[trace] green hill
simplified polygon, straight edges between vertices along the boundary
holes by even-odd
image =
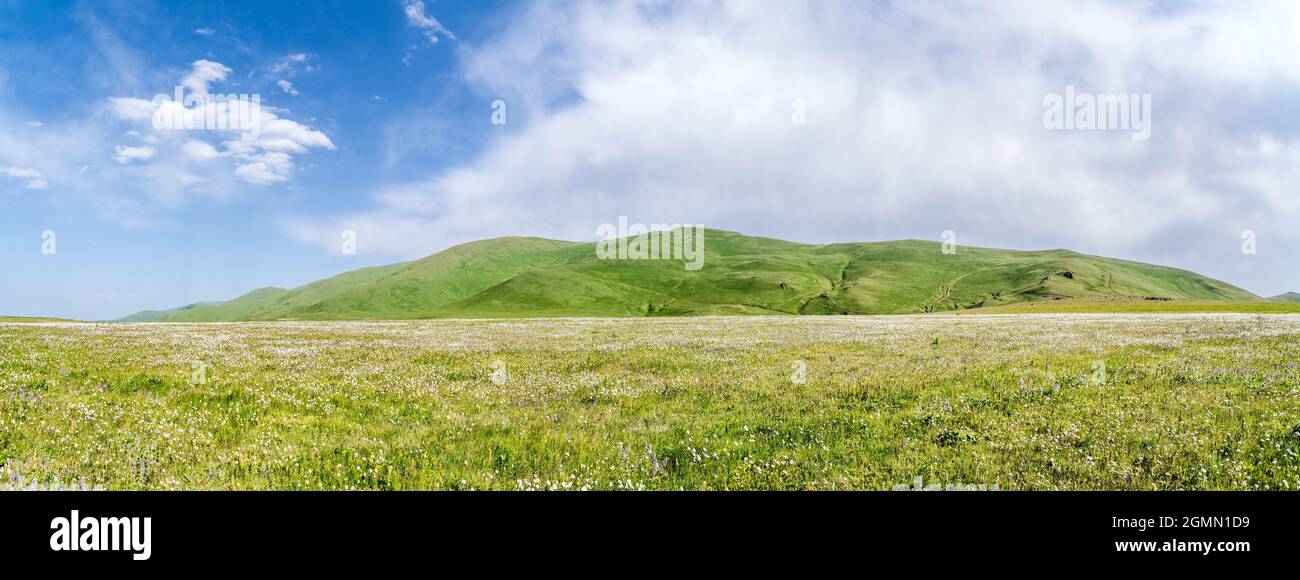
[[[300,319],[380,319],[458,317],[563,316],[670,316],[732,314],[886,314],[932,312],[998,306],[1061,298],[1120,297],[1253,301],[1261,299],[1242,289],[1188,271],[1061,250],[1023,251],[962,247],[953,255],[943,255],[939,242],[905,241],[811,245],[708,229],[705,245],[705,266],[689,272],[680,260],[601,260],[596,257],[596,244],[512,237],[463,244],[416,261],[352,271],[291,290],[265,288],[221,304],[186,309],[159,317],[159,321],[210,321]]]
[[[167,310],[147,310],[135,313],[117,320],[114,322],[153,322],[190,310],[218,306],[223,303],[218,301],[211,302],[201,302]]]
[[[428,318],[440,315],[438,307],[472,296],[529,270],[563,262],[594,251],[592,245],[535,238],[511,238],[486,240],[457,246],[419,260],[386,266],[359,269],[293,289],[263,288],[213,307],[187,310],[160,319],[175,322],[294,319]]]
[[[1269,301],[1295,303],[1300,303],[1300,294],[1293,292],[1287,292],[1282,294],[1268,298]]]

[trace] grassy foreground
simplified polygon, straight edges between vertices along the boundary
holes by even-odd
[[[1300,303],[1262,300],[1152,300],[1128,298],[1074,298],[1072,299],[1048,300],[1001,306],[992,306],[956,312],[962,314],[1053,314],[1076,313],[1236,313],[1261,314],[1300,314]]]
[[[909,483],[986,485],[1015,489],[1294,489],[1300,482],[1300,316],[1220,314],[828,317],[195,324],[191,325],[0,324],[0,477],[6,485],[56,484],[128,489],[883,489]]]

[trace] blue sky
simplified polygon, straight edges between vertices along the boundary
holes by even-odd
[[[401,2],[234,2],[214,3],[0,2],[0,101],[17,140],[40,141],[42,133],[58,132],[58,139],[103,139],[63,165],[115,165],[111,158],[118,143],[131,146],[126,127],[103,119],[104,99],[115,97],[151,98],[155,93],[170,93],[195,60],[225,64],[233,72],[214,90],[260,94],[266,106],[288,109],[283,116],[325,133],[336,148],[296,156],[291,180],[263,186],[234,180],[225,184],[235,191],[213,197],[197,194],[176,204],[148,200],[153,181],[122,178],[112,185],[136,191],[70,190],[72,185],[47,177],[57,170],[44,168],[49,187],[30,190],[22,180],[0,182],[0,254],[7,269],[0,284],[0,310],[9,313],[46,313],[83,318],[110,318],[144,307],[168,307],[195,300],[229,298],[265,284],[296,285],[359,266],[394,261],[391,255],[340,256],[286,238],[279,223],[285,216],[326,215],[364,207],[373,184],[421,177],[464,160],[499,128],[485,121],[470,127],[470,115],[487,120],[487,105],[456,74],[458,44],[492,33],[494,2],[443,0],[439,20],[455,32],[458,42],[442,37],[436,45],[406,19]],[[44,229],[56,232],[56,255],[37,252]],[[30,151],[30,164],[0,158],[0,166],[42,166],[41,151]],[[423,116],[425,135],[412,135],[402,122]],[[292,83],[293,96],[277,85],[282,79]],[[118,208],[111,203],[122,199],[133,203]],[[78,174],[70,181],[90,181]]]
[[[359,267],[421,257],[457,243],[504,234],[593,240],[596,226],[626,215],[641,223],[693,223],[807,242],[935,239],[952,229],[962,244],[1031,249],[1059,247],[1192,269],[1265,295],[1300,289],[1300,121],[1300,10],[1294,2],[1185,3],[1000,2],[996,3],[672,1],[583,2],[411,0],[312,2],[73,2],[0,0],[0,314],[110,319],[139,310],[234,297],[264,285],[291,287]],[[147,101],[180,85],[225,93],[258,94],[271,127],[252,143],[218,131],[159,132],[149,125]],[[1151,138],[1136,141],[1128,131],[1047,131],[1043,100],[1068,88],[1095,95],[1151,95]],[[343,231],[357,234],[356,255],[339,251]],[[506,102],[508,123],[491,123],[493,101]],[[45,230],[56,232],[56,254],[41,253]],[[1256,253],[1241,252],[1244,233],[1254,234]]]

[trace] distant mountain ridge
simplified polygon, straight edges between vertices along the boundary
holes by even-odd
[[[1300,293],[1292,292],[1288,292],[1268,298],[1268,300],[1276,302],[1281,302],[1300,303]]]
[[[351,271],[293,289],[263,288],[222,303],[202,303],[166,311],[147,311],[122,319],[180,322],[296,319],[317,320],[579,316],[678,316],[724,314],[891,314],[945,311],[1073,297],[1134,297],[1212,300],[1260,300],[1258,296],[1237,287],[1188,271],[1061,250],[1028,251],[959,247],[955,254],[943,254],[940,243],[914,240],[812,245],[710,229],[706,235],[704,268],[687,272],[681,260],[603,260],[596,257],[596,244],[521,237],[498,238],[462,244],[418,260]]]
[[[216,301],[209,302],[200,302],[166,310],[147,310],[138,312],[118,320],[120,322],[149,322],[158,321],[178,313],[198,308],[212,307],[221,305],[224,302]]]

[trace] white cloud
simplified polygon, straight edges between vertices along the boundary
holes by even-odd
[[[440,35],[448,39],[455,40],[454,34],[443,26],[439,21],[427,14],[424,2],[420,0],[407,0],[404,7],[404,11],[408,25],[418,28],[431,43],[438,43]]]
[[[293,155],[305,154],[312,149],[334,150],[335,146],[324,133],[279,115],[283,110],[260,106],[244,100],[228,101],[205,99],[191,107],[166,97],[150,101],[133,98],[110,98],[109,109],[117,118],[141,127],[133,131],[137,138],[147,143],[165,142],[175,147],[155,150],[151,147],[119,147],[114,159],[122,164],[149,160],[162,151],[168,152],[174,175],[181,172],[195,177],[193,163],[204,164],[221,156],[234,159],[233,177],[257,185],[267,185],[287,181],[294,171]],[[207,94],[209,83],[225,79],[233,71],[220,63],[202,60],[195,62],[182,83],[196,94]],[[239,126],[241,130],[175,130],[154,128],[154,117],[162,119],[176,118],[185,126],[207,127],[205,119],[252,119],[257,122]],[[206,183],[213,176],[207,175],[201,179],[181,178],[177,181],[183,185]],[[203,139],[210,135],[221,139],[221,150]],[[291,60],[306,61],[307,55],[291,56]]]
[[[157,150],[150,146],[131,147],[129,146],[117,145],[115,149],[116,153],[111,158],[121,164],[128,164],[138,161],[147,161],[153,158],[157,154]]]
[[[27,119],[10,117],[8,111],[21,110],[3,99],[11,92],[0,72],[0,166],[0,189],[11,187],[4,180],[32,190],[49,189],[50,204],[87,211],[125,228],[172,228],[185,217],[179,211],[195,201],[226,202],[248,198],[257,187],[289,183],[298,170],[294,161],[313,150],[335,149],[328,135],[291,119],[289,111],[262,105],[257,117],[262,130],[255,140],[243,141],[238,131],[196,130],[156,130],[152,116],[163,106],[195,120],[223,111],[253,114],[251,103],[226,103],[210,99],[188,108],[163,99],[155,101],[132,97],[104,97],[101,109],[85,116],[47,121],[39,131],[24,126]],[[207,83],[212,92],[221,92],[218,79],[229,67],[211,61],[198,63],[180,77]],[[173,95],[173,88],[165,85],[140,88],[135,93]],[[127,71],[137,79],[151,76],[138,71]]]
[[[151,121],[153,115],[157,105],[149,100],[134,98],[123,98],[113,97],[108,99],[110,111],[120,119],[135,122]]]
[[[310,73],[318,71],[320,66],[310,63],[317,56],[311,53],[300,52],[289,54],[277,61],[270,69],[270,74],[274,76],[291,78],[301,73]]]
[[[501,33],[465,51],[464,71],[486,100],[506,100],[510,122],[476,159],[415,182],[379,187],[370,211],[290,224],[291,235],[334,248],[339,228],[357,229],[368,249],[404,257],[423,255],[463,240],[510,233],[591,239],[596,225],[626,215],[643,222],[691,222],[804,241],[838,241],[938,236],[950,228],[964,241],[1011,247],[1061,247],[1215,269],[1240,257],[1238,234],[1246,227],[1296,243],[1300,212],[1297,132],[1278,122],[1277,102],[1294,102],[1300,51],[1300,5],[1284,1],[1234,5],[1196,4],[1165,11],[1148,5],[1026,0],[978,4],[751,3],[534,3],[515,16]],[[1069,84],[1090,91],[1154,94],[1152,140],[1136,143],[1125,133],[1044,131],[1042,97]],[[806,105],[807,124],[792,123],[793,107]]]
[[[287,181],[290,177],[280,172],[288,170],[283,166],[278,167],[274,164],[261,161],[239,165],[235,173],[242,179],[250,183],[261,185],[267,185]]]
[[[122,134],[112,116],[95,115],[59,120],[48,120],[40,131],[22,130],[22,120],[8,116],[9,107],[0,105],[0,164],[40,172],[40,177],[24,178],[20,183],[29,190],[48,190],[48,201],[52,206],[86,212],[124,227],[158,227],[164,220],[159,218],[171,199],[176,199],[166,183],[166,174],[159,171],[161,182],[148,176],[155,168],[138,164],[124,165],[113,162],[104,163],[114,152],[113,141]]]
[[[435,18],[426,13],[424,7],[424,1],[418,0],[406,0],[403,10],[407,18],[407,26],[416,27],[425,38],[429,40],[429,44],[437,44],[439,35],[451,40],[455,40],[456,36]],[[415,52],[420,50],[419,44],[411,44],[402,55],[402,65],[411,66],[411,62],[415,59]]]
[[[41,178],[44,174],[40,171],[32,168],[5,166],[0,166],[0,176],[18,179],[26,181],[26,188],[36,190],[43,190],[48,188],[48,182]]]
[[[276,84],[283,92],[293,96],[299,95],[299,91],[297,91],[291,82],[287,80],[281,79]]]
[[[198,95],[208,95],[210,83],[226,80],[232,71],[229,67],[217,62],[202,59],[192,62],[191,70],[181,81],[182,86]]]
[[[216,158],[220,155],[214,147],[206,142],[194,140],[190,140],[185,142],[182,147],[184,152],[191,159],[197,162],[206,162]]]
[[[279,139],[287,139],[306,148],[321,148],[331,150],[335,148],[332,142],[324,133],[290,120],[271,116],[263,118],[261,135],[264,142]]]
[[[206,37],[210,37],[215,34],[215,30],[211,28],[206,27],[202,27],[194,30],[193,32],[198,35]]]
[[[23,178],[30,178],[39,177],[43,174],[37,170],[29,168],[13,167],[6,167],[0,166],[0,175],[4,175],[8,177]]]

